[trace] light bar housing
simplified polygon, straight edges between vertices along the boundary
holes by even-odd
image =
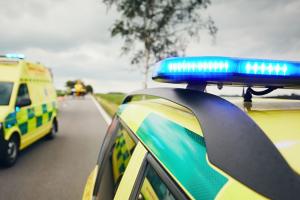
[[[300,88],[300,62],[259,59],[233,58],[228,57],[205,56],[201,57],[177,57],[164,59],[158,63],[155,70],[152,78],[157,81],[169,83],[208,84],[241,85],[239,86],[273,87],[284,88]]]

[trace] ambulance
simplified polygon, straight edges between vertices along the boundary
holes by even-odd
[[[156,81],[175,84],[180,83],[186,83],[188,88],[151,88],[133,92],[126,97],[113,118],[104,140],[94,169],[87,180],[82,200],[128,200],[176,200],[198,199],[203,200],[250,200],[269,199],[296,200],[300,199],[300,100],[267,98],[263,96],[276,90],[283,92],[291,88],[295,93],[300,87],[300,62],[260,59],[253,59],[210,56],[198,57],[179,57],[165,59],[158,63],[152,78]],[[209,93],[206,89],[206,85],[227,86],[236,86],[243,95],[235,98],[227,98]],[[242,93],[243,87],[248,89]]]
[[[3,166],[9,167],[15,164],[20,150],[22,150],[41,138],[45,136],[49,138],[54,138],[58,130],[57,109],[57,101],[56,92],[53,83],[52,75],[50,70],[39,63],[35,63],[24,60],[24,55],[8,54],[0,57],[0,164]]]
[[[86,89],[82,81],[78,80],[77,80],[75,85],[74,86],[74,95],[77,96],[84,96],[86,93]]]

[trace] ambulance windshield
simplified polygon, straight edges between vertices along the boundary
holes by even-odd
[[[13,83],[9,82],[0,82],[0,106],[7,105],[9,104],[10,99],[13,86]]]

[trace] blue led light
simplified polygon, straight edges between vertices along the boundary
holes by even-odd
[[[179,72],[185,72],[183,71],[192,72],[228,72],[229,68],[229,66],[228,62],[224,61],[225,62],[219,61],[205,61],[203,62],[196,62],[190,63],[186,62],[180,63],[170,63],[167,70],[174,73]]]
[[[5,56],[6,58],[17,59],[25,59],[25,56],[22,54],[6,54]]]
[[[21,108],[17,106],[16,106],[15,110],[16,112],[20,112]]]
[[[210,57],[211,58],[205,57],[198,58],[194,57],[196,58],[172,58],[164,60],[157,65],[159,65],[157,69],[156,73],[166,73],[171,75],[171,74],[175,75],[176,74],[198,74],[198,75],[225,73],[229,73],[233,71],[233,67],[234,65],[230,59],[228,59],[224,58],[224,59],[217,57],[216,58]]]
[[[294,78],[298,78],[297,81],[300,82],[300,62],[288,61],[263,60],[261,59],[247,59],[224,57],[176,57],[174,58],[170,58],[163,60],[157,64],[156,72],[154,72],[153,79],[164,82],[180,83],[183,82],[193,82],[197,81],[206,82],[210,81],[215,83],[224,81],[233,83],[237,82],[241,83],[241,80],[245,79],[249,82],[251,82],[251,78],[260,78],[260,80],[268,80],[267,82],[272,84],[274,82],[278,83],[280,79],[272,82],[272,79],[278,77],[282,77],[286,79]],[[289,84],[293,84],[293,82],[289,82]],[[258,81],[261,83],[264,81]]]
[[[281,62],[262,62],[248,61],[244,61],[239,64],[239,72],[241,73],[257,75],[264,75],[283,76],[288,76],[292,74],[295,68],[292,64]]]

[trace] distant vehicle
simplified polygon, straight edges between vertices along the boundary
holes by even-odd
[[[172,83],[188,83],[187,88],[160,88],[148,89],[134,92],[126,97],[110,124],[99,154],[97,164],[87,180],[82,200],[115,199],[120,200],[127,199],[150,200],[198,199],[203,200],[220,199],[224,200],[291,199],[300,199],[300,101],[283,100],[264,98],[258,98],[252,99],[252,95],[264,95],[278,88],[300,88],[300,62],[295,62],[253,59],[244,59],[221,57],[196,57],[192,58],[171,58],[161,61],[157,66],[153,79],[163,82]],[[231,85],[248,87],[243,97],[232,99],[226,99],[204,92],[207,84],[215,84],[220,88],[224,85]],[[251,87],[266,87],[265,91],[256,91]]]
[[[57,103],[56,92],[53,83],[51,72],[47,68],[40,64],[27,61],[24,60],[24,56],[8,54],[4,56],[0,56],[0,164],[4,166],[11,166],[15,164],[18,156],[19,150],[22,150],[34,142],[47,135],[50,138],[54,138],[58,130],[57,111]]]
[[[84,85],[81,81],[77,81],[75,85],[74,86],[74,93],[72,93],[76,95],[74,96],[85,96],[86,94],[86,89]]]
[[[71,89],[69,89],[68,94],[72,96],[75,95],[75,89],[73,88]]]

